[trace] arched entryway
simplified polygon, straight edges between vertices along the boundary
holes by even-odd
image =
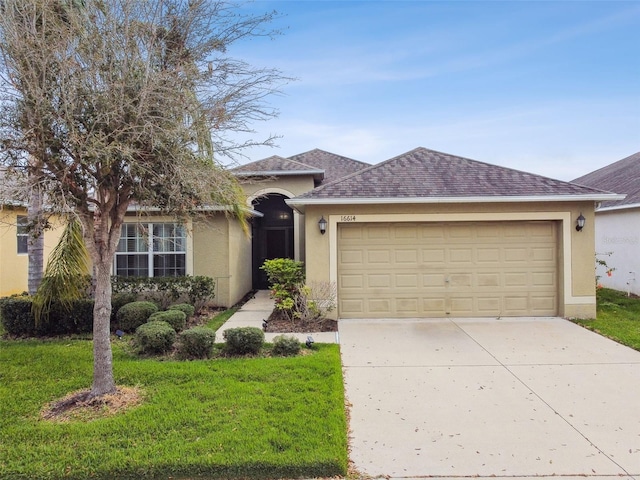
[[[294,258],[294,227],[293,210],[284,202],[288,197],[281,194],[272,193],[253,200],[252,205],[254,209],[262,213],[263,217],[254,219],[252,228],[253,272],[253,289],[268,289],[268,282],[266,274],[260,268],[266,259],[281,258]]]

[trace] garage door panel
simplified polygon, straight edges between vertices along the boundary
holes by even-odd
[[[340,224],[338,230],[338,262],[339,316],[344,317],[483,316],[556,315],[558,299],[558,263],[557,227],[554,222],[481,222],[461,224],[448,223],[420,224]]]

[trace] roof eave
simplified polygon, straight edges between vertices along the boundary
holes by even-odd
[[[234,172],[233,175],[240,177],[270,177],[293,176],[301,176],[310,175],[319,181],[324,179],[325,170],[292,170],[256,171]]]
[[[423,204],[466,203],[524,203],[541,202],[610,201],[624,199],[625,195],[613,194],[585,194],[583,195],[568,195],[500,196],[438,197],[405,197],[383,198],[294,198],[284,200],[288,205],[302,213],[307,205],[369,205],[392,204]]]
[[[596,212],[605,212],[621,210],[633,209],[640,208],[640,203],[632,203],[634,204],[614,205],[616,206],[601,207],[596,209]]]

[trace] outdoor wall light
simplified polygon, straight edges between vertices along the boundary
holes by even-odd
[[[582,231],[583,228],[585,224],[585,218],[581,213],[577,219],[576,230],[577,231]]]
[[[322,216],[320,220],[318,222],[320,233],[324,235],[326,231],[327,227],[327,220]]]

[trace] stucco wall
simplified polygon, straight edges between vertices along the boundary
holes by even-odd
[[[595,246],[598,258],[604,260],[609,268],[614,268],[609,277],[604,266],[599,266],[597,272],[599,283],[606,287],[622,291],[635,293],[640,296],[640,206],[639,208],[597,212],[595,223]]]
[[[213,277],[216,282],[216,296],[214,303],[221,306],[229,307],[235,304],[247,293],[251,290],[252,282],[251,259],[251,237],[242,230],[239,222],[222,214],[218,214],[194,220],[192,226],[194,275],[203,275]]]
[[[559,222],[559,271],[560,297],[559,314],[566,317],[594,318],[596,313],[594,267],[594,202],[557,203],[531,203],[513,204],[509,203],[405,205],[380,205],[306,206],[305,212],[306,224],[306,269],[308,281],[336,281],[337,225],[345,221],[363,222],[380,221],[489,221],[512,220],[553,220]],[[320,234],[317,223],[322,215],[330,223],[325,235]],[[581,212],[586,219],[585,228],[580,233],[575,230],[576,219]]]
[[[0,296],[6,296],[23,292],[28,290],[28,254],[17,254],[17,215],[27,216],[26,208],[14,208],[4,207],[0,212]],[[57,244],[64,227],[58,219],[52,218],[50,222],[52,228],[44,233],[44,251],[45,267],[48,256]]]

